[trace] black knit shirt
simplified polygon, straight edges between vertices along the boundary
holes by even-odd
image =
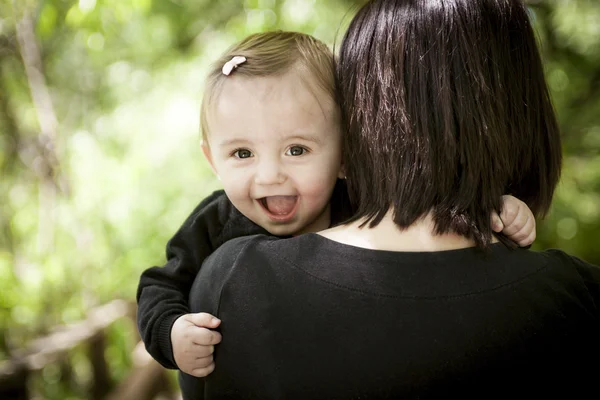
[[[138,305],[137,320],[139,332],[148,352],[166,368],[177,368],[173,355],[170,337],[171,329],[176,319],[189,312],[188,300],[191,286],[204,260],[224,243],[232,239],[257,234],[268,234],[268,232],[248,219],[235,208],[221,189],[210,195],[199,204],[168,243],[166,251],[167,263],[161,267],[155,266],[144,271],[141,275],[136,296]],[[330,203],[332,225],[340,223],[353,215],[344,180],[337,180]]]
[[[512,250],[501,244],[493,244],[488,254],[473,248],[438,252],[397,252],[369,250],[337,243],[316,234],[306,234],[295,238],[281,239],[260,235],[233,240],[220,247],[204,264],[192,288],[190,302],[192,312],[208,311],[221,319],[222,342],[215,348],[215,371],[204,380],[181,374],[180,379],[185,399],[364,399],[399,398],[514,398],[564,395],[568,398],[577,398],[589,389],[591,398],[597,397],[600,374],[600,269],[557,250],[538,252],[521,249]]]

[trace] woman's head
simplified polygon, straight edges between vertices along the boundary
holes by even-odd
[[[453,231],[472,238],[481,246],[491,240],[490,212],[499,208],[501,195],[511,194],[525,201],[538,217],[548,210],[560,173],[561,156],[559,131],[549,95],[535,38],[525,6],[518,0],[374,0],[366,4],[354,18],[343,40],[336,70],[343,118],[347,128],[344,153],[350,196],[358,211],[356,218],[365,218],[375,226],[390,209],[394,209],[394,220],[399,227],[408,227],[420,217],[432,212],[438,233]]]
[[[334,99],[333,55],[327,46],[308,35],[290,32],[270,32],[252,35],[226,52],[214,66],[207,80],[201,113],[204,153],[222,182],[224,190],[235,207],[247,217],[275,235],[293,235],[327,228],[330,223],[329,201],[337,179],[341,174],[341,139],[339,109]]]

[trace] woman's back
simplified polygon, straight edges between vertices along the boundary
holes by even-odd
[[[556,250],[541,253],[508,249],[501,244],[492,245],[488,254],[474,248],[437,252],[412,253],[368,250],[338,243],[314,234],[279,241],[262,235],[228,242],[205,263],[192,290],[191,310],[211,312],[222,319],[223,341],[215,352],[216,370],[206,379],[205,398],[219,398],[226,394],[238,398],[340,398],[430,397],[455,395],[489,397],[511,394],[556,392],[568,389],[579,392],[594,383],[588,378],[599,374],[597,361],[600,356],[600,320],[598,311],[600,270]],[[184,377],[182,388],[186,394],[199,393],[199,381]]]

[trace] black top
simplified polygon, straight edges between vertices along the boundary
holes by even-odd
[[[216,370],[204,380],[181,374],[180,380],[185,398],[346,399],[461,397],[497,397],[567,393],[568,398],[592,388],[592,397],[597,396],[600,353],[600,269],[557,250],[534,252],[522,249],[513,250],[495,243],[487,254],[474,248],[437,252],[397,252],[369,250],[337,243],[313,233],[293,238],[280,240],[261,235],[233,240],[225,244],[207,259],[192,288],[190,303],[193,312],[209,312],[221,318],[222,341],[215,349]]]
[[[225,242],[234,238],[257,234],[269,234],[266,230],[255,224],[238,211],[227,198],[224,192],[220,190],[215,192],[200,203],[186,220],[182,226],[168,243],[166,251],[167,263],[162,267],[152,267],[142,273],[137,292],[138,311],[137,315],[138,329],[148,352],[166,368],[177,368],[173,355],[170,337],[171,328],[176,319],[189,312],[188,301],[191,286],[203,262],[211,253]],[[338,180],[334,189],[331,200],[331,219],[333,224],[341,223],[352,214],[344,180]]]

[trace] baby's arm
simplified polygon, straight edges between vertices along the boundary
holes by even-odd
[[[508,238],[522,247],[526,247],[532,244],[536,237],[536,225],[535,218],[532,212],[526,204],[520,200],[510,195],[506,195],[502,197],[502,210],[500,215],[494,212],[492,215],[492,229],[496,232],[502,232]]]
[[[177,320],[176,336],[183,332],[184,337],[190,329],[181,329],[199,319],[189,315],[188,297],[191,287],[203,261],[225,241],[233,237],[266,232],[240,214],[233,206],[222,191],[217,191],[202,202],[187,219],[179,230],[167,244],[167,263],[162,267],[152,267],[142,273],[137,291],[138,311],[137,318],[139,330],[147,350],[159,363],[168,368],[178,368],[178,363],[186,363],[179,355],[187,353],[185,343],[179,340],[172,341],[172,331]],[[217,335],[203,335],[212,337],[209,342],[217,340]],[[206,328],[213,328],[217,325],[207,324]],[[200,354],[207,349],[197,349]]]

